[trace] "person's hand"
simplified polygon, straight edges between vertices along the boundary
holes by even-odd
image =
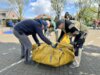
[[[53,47],[51,48],[56,48],[58,44],[58,43],[50,45]]]
[[[58,43],[57,44],[56,42],[55,47],[57,47]]]
[[[39,44],[41,43],[37,44],[39,46],[42,44]]]
[[[56,48],[56,46],[54,45],[50,45],[53,47],[51,48]]]

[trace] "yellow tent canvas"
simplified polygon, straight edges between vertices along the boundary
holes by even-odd
[[[53,48],[49,45],[45,44],[42,44],[42,45],[38,47],[35,45],[33,45],[33,49],[32,56],[33,61],[35,61],[42,64],[49,65],[54,67],[58,67],[69,63],[73,61],[74,59],[74,49],[72,45],[62,42],[58,44],[57,48]],[[67,38],[66,36],[67,39],[64,38],[66,37],[63,37],[64,39],[61,39],[64,41],[65,40],[65,41],[68,40],[68,36]]]

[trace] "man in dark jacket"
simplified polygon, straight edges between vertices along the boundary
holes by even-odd
[[[75,37],[73,45],[75,49],[75,66],[73,61],[73,66],[72,66],[72,69],[73,67],[79,67],[80,64],[79,52],[80,48],[82,48],[83,45],[85,41],[85,38],[86,38],[87,32],[86,31],[87,31],[87,28],[85,26],[80,26],[79,24],[78,25],[73,22],[72,22],[70,20],[60,20],[56,23],[57,26],[57,28],[61,29],[62,31],[61,31],[61,34],[60,37],[59,37],[57,42],[60,42],[63,36],[63,35],[67,33],[68,35],[73,36]],[[57,44],[55,45],[56,48]],[[78,60],[76,61],[76,60]],[[78,62],[77,62],[78,61]]]
[[[24,20],[18,23],[16,24],[18,25],[15,25],[13,32],[15,36],[19,39],[19,41],[21,44],[21,49],[22,47],[21,52],[21,58],[24,58],[25,56],[25,63],[29,63],[27,62],[31,61],[30,54],[31,56],[32,45],[28,37],[28,35],[32,35],[37,45],[40,46],[40,43],[36,35],[37,33],[41,39],[46,43],[49,45],[51,45],[53,48],[52,42],[47,39],[43,34],[42,30],[45,28],[49,27],[50,25],[49,21],[45,21],[40,19],[33,20],[27,19],[29,20]]]

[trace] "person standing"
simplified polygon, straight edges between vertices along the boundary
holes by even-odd
[[[55,48],[61,40],[64,35],[64,34],[68,33],[67,34],[75,38],[74,41],[73,45],[75,50],[75,60],[70,66],[70,67],[75,68],[75,67],[79,67],[80,63],[80,52],[79,54],[80,51],[78,50],[82,50],[79,48],[82,48],[85,41],[85,40],[87,33],[87,27],[83,25],[78,24],[80,25],[75,24],[75,22],[72,22],[69,20],[59,20],[56,24],[58,29],[61,29],[61,34],[59,38],[58,39],[58,43],[55,44]]]
[[[21,44],[21,49],[22,47],[21,52],[21,58],[25,58],[25,63],[30,63],[31,59],[30,54],[31,56],[32,45],[28,37],[29,35],[33,35],[32,36],[38,46],[40,46],[41,45],[36,35],[37,33],[41,39],[46,43],[49,45],[51,45],[53,48],[53,46],[52,42],[47,39],[44,35],[42,31],[45,27],[49,27],[50,25],[50,23],[46,21],[39,19],[34,20],[28,19],[26,20],[21,21],[15,25],[13,32],[14,34],[18,39]]]

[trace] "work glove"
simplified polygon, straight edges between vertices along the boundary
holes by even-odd
[[[58,43],[54,44],[51,44],[52,48],[56,48],[58,44]]]
[[[58,45],[58,43],[56,43],[55,46],[56,48]]]
[[[37,44],[39,46],[42,44],[39,44],[41,43]]]

